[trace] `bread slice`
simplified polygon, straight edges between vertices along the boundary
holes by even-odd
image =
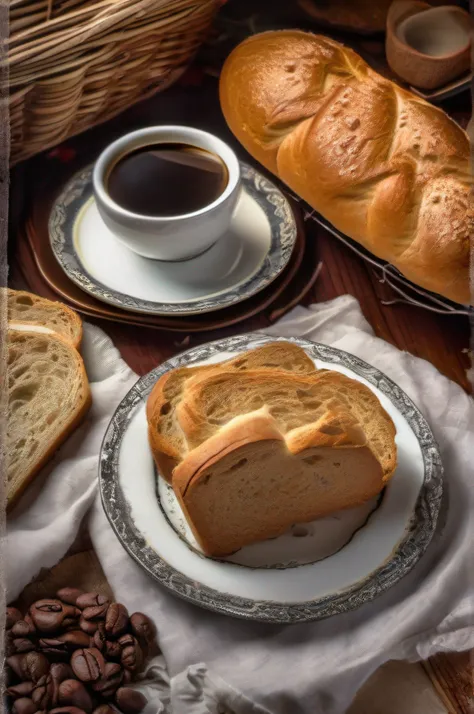
[[[252,370],[237,374],[229,372],[211,373],[198,380],[191,379],[185,385],[181,399],[176,407],[176,420],[185,437],[187,449],[192,450],[210,439],[233,418],[266,407],[277,423],[283,434],[314,423],[336,405],[355,418],[364,430],[370,447],[381,463],[385,481],[391,477],[396,466],[395,427],[390,417],[383,408],[375,393],[360,382],[335,371],[320,370],[307,375],[299,375]],[[187,453],[183,449],[181,458]]]
[[[91,403],[91,394],[83,362],[77,350],[60,335],[8,329],[8,418],[6,447],[7,477],[7,506],[12,506],[35,475],[77,425],[85,415]]]
[[[369,446],[363,430],[352,415],[340,408],[332,408],[311,424],[283,433],[281,422],[272,416],[265,405],[259,410],[236,417],[220,428],[208,439],[187,455],[173,472],[173,488],[196,537],[205,553],[217,557],[228,555],[246,545],[282,534],[294,523],[308,522],[333,512],[358,505],[377,495],[384,487],[384,474],[380,463]]]
[[[57,333],[78,349],[82,338],[82,321],[76,313],[61,302],[54,302],[24,291],[18,291],[7,288],[8,316],[9,326],[13,329],[40,332],[46,334]]]
[[[239,355],[225,362],[197,367],[179,368],[165,373],[157,382],[147,400],[147,416],[149,428],[149,441],[157,467],[162,476],[171,483],[172,472],[187,448],[185,438],[175,417],[175,409],[181,398],[183,390],[190,379],[197,383],[203,376],[224,371],[243,372],[248,370],[283,371],[299,374],[312,374],[315,370],[315,365],[302,348],[290,342],[277,342],[267,344]]]

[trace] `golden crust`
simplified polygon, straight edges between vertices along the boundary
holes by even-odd
[[[328,38],[298,31],[278,31],[254,35],[236,48],[227,59],[221,74],[220,95],[222,109],[230,129],[249,152],[340,230],[363,245],[375,255],[392,263],[413,282],[463,304],[470,303],[469,276],[470,237],[474,229],[469,205],[472,183],[469,140],[465,132],[440,109],[431,105],[377,74],[353,51]]]
[[[162,476],[171,484],[172,471],[181,459],[182,451],[173,442],[172,437],[161,430],[168,412],[174,410],[174,405],[169,401],[176,392],[179,399],[182,385],[186,381],[186,389],[198,383],[203,377],[207,378],[213,374],[219,374],[229,370],[238,372],[256,364],[260,369],[269,370],[262,362],[274,360],[278,364],[278,357],[283,351],[287,360],[297,362],[300,372],[310,373],[316,369],[312,361],[301,348],[291,342],[278,342],[266,344],[257,349],[239,354],[234,358],[220,363],[201,366],[177,368],[166,373],[160,377],[154,386],[148,398],[146,407],[149,441],[156,467]]]
[[[294,388],[302,390],[317,386],[317,394],[324,414],[327,407],[332,408],[337,404],[338,408],[351,412],[363,426],[370,445],[372,429],[375,435],[382,428],[387,441],[394,441],[396,430],[391,418],[381,405],[376,395],[365,385],[338,372],[321,370],[311,375],[299,375],[278,373],[251,371],[238,375],[221,372],[212,373],[193,385],[187,386],[183,398],[177,407],[177,417],[189,445],[198,446],[219,429],[208,422],[204,405],[218,396],[222,398],[235,388],[250,387],[257,393],[262,393],[266,385],[277,389],[283,381]],[[390,478],[397,464],[396,447],[390,453],[383,456],[382,463],[386,480]],[[372,424],[363,422],[362,416],[370,417]]]
[[[19,299],[25,298],[29,299],[38,305],[50,310],[55,310],[63,314],[66,318],[70,325],[72,337],[69,341],[65,335],[54,330],[55,334],[59,335],[65,339],[77,349],[79,349],[82,341],[83,332],[82,321],[78,314],[73,310],[63,303],[58,301],[52,301],[34,294],[24,291],[8,288],[6,289],[8,300],[15,301]],[[13,323],[26,327],[33,327],[41,324],[34,321],[23,320],[14,318]],[[8,315],[10,320],[10,306],[8,306]]]

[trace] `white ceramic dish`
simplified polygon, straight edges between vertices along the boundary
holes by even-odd
[[[240,165],[232,149],[219,138],[205,131],[185,126],[168,125],[143,128],[125,135],[107,147],[99,157],[94,167],[93,181],[96,204],[103,220],[113,234],[131,250],[144,257],[169,261],[186,260],[199,255],[209,248],[218,240],[222,241],[226,239],[240,191]],[[123,157],[140,148],[154,146],[168,142],[186,144],[203,149],[219,156],[226,168],[228,176],[227,186],[211,204],[191,213],[166,217],[138,215],[127,210],[117,204],[108,193],[107,184],[111,169]]]
[[[252,168],[241,163],[242,190],[227,236],[213,245],[208,251],[193,259],[177,262],[164,262],[141,257],[117,240],[102,220],[92,194],[91,167],[72,178],[54,204],[49,221],[50,242],[56,258],[70,279],[85,291],[101,301],[129,311],[159,315],[188,315],[214,311],[243,301],[268,286],[287,266],[295,244],[297,231],[295,219],[288,200],[276,186]]]
[[[433,57],[450,57],[454,54],[464,51],[469,48],[471,27],[468,14],[456,7],[444,6],[440,7],[434,7],[409,16],[398,25],[398,35],[400,39],[419,53]]]
[[[168,369],[180,366],[221,361],[242,351],[276,339],[261,335],[244,335],[223,340],[193,349],[169,361],[139,380],[120,405],[105,435],[100,461],[100,487],[105,511],[122,544],[147,572],[178,595],[197,604],[229,615],[271,622],[293,622],[318,619],[353,609],[374,598],[408,573],[425,551],[434,533],[442,496],[442,468],[438,450],[430,429],[423,417],[406,395],[382,373],[350,354],[322,345],[299,339],[292,340],[304,348],[317,366],[335,369],[368,385],[377,395],[396,424],[399,467],[379,501],[301,526],[296,526],[280,538],[245,548],[230,558],[219,560],[207,558],[200,552],[170,488],[156,473],[148,444],[145,410],[146,399],[157,378]]]

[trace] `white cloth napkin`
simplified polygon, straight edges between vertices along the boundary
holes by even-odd
[[[352,352],[382,370],[406,391],[427,418],[439,443],[446,474],[449,503],[443,531],[414,570],[388,592],[354,612],[315,623],[278,626],[246,622],[211,613],[176,598],[145,575],[120,545],[109,525],[96,492],[97,461],[101,439],[113,410],[136,379],[110,342],[99,329],[86,324],[83,352],[92,386],[94,407],[85,425],[64,445],[41,479],[15,511],[8,524],[8,600],[13,599],[40,567],[51,566],[67,551],[90,504],[89,528],[94,547],[115,595],[131,610],[142,610],[155,618],[163,657],[156,658],[143,687],[150,699],[146,714],[343,714],[364,681],[388,659],[424,659],[439,651],[474,648],[474,576],[472,572],[472,534],[474,530],[474,401],[456,384],[443,377],[430,363],[403,352],[375,337],[355,299],[347,295],[306,309],[299,307],[266,332],[273,335],[306,337]]]

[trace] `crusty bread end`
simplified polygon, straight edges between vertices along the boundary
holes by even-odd
[[[78,350],[80,346],[83,332],[81,319],[77,313],[63,303],[49,300],[28,292],[15,290],[7,288],[7,301],[8,321],[12,329],[40,332],[47,334],[53,333],[58,334],[66,340]]]
[[[267,372],[287,372],[303,375],[315,372],[315,365],[302,348],[290,342],[281,341],[262,345],[255,349],[244,352],[231,359],[220,363],[194,367],[177,368],[166,373],[159,378],[148,398],[146,411],[149,428],[149,440],[156,466],[162,476],[171,484],[173,470],[187,450],[186,439],[176,417],[176,408],[180,401],[183,393],[189,384],[196,384],[205,377],[225,371],[241,373],[251,370],[261,370]]]
[[[35,331],[10,330],[8,332],[8,419],[6,452],[7,466],[7,507],[11,508],[34,477],[85,416],[91,404],[91,393],[82,358],[76,349],[65,339],[57,334],[47,334]]]

